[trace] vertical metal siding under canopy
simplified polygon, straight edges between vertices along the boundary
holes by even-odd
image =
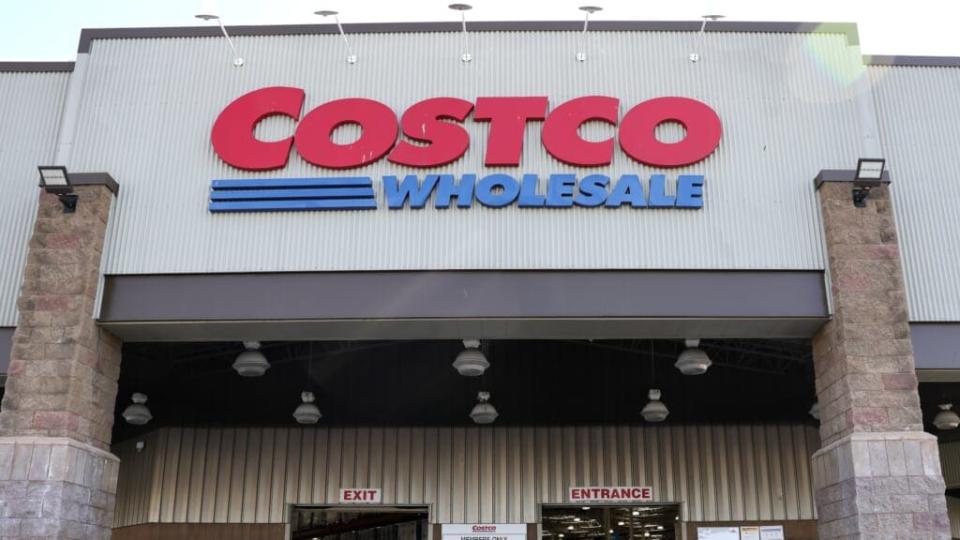
[[[0,327],[16,327],[17,317],[16,306],[26,261],[27,249],[36,216],[39,191],[37,166],[53,160],[66,87],[70,73],[17,73],[0,73],[0,182]]]
[[[510,32],[471,33],[472,64],[459,62],[461,36],[452,33],[354,34],[350,39],[361,60],[353,66],[344,62],[343,44],[336,35],[242,36],[235,39],[248,64],[233,68],[220,38],[99,39],[92,44],[71,167],[108,171],[124,183],[115,212],[105,268],[109,274],[434,269],[824,269],[812,178],[823,168],[850,168],[860,154],[862,140],[854,76],[863,70],[858,47],[848,45],[844,34],[641,32],[590,32],[587,37],[588,62],[575,61],[579,32]],[[437,170],[404,169],[384,160],[349,173],[372,176],[378,187],[384,174],[531,172],[541,174],[541,190],[549,173],[603,174],[706,174],[706,207],[699,211],[574,208],[565,209],[473,208],[386,210],[363,211],[213,215],[206,211],[211,178],[323,176],[334,172],[309,165],[293,152],[286,169],[269,174],[241,172],[224,164],[214,154],[209,141],[212,123],[229,102],[251,90],[278,84],[306,89],[305,112],[333,98],[366,97],[382,101],[400,114],[413,103],[431,97],[546,95],[553,107],[573,97],[595,94],[619,97],[621,115],[640,101],[675,94],[702,100],[716,110],[724,122],[724,136],[716,153],[701,164],[666,171],[639,165],[617,149],[611,167],[586,169],[563,165],[542,149],[538,122],[527,129],[523,162],[519,168],[483,168],[488,125],[467,119],[472,145],[462,160]],[[270,118],[257,129],[264,140],[288,137],[295,127],[289,119]],[[613,127],[591,122],[582,129],[588,140],[614,136]],[[357,133],[344,127],[334,137],[344,142]],[[689,63],[688,54],[696,48],[704,58],[698,63]]]
[[[891,188],[896,214],[900,251],[904,269],[911,321],[960,321],[960,229],[957,225],[957,210],[960,205],[960,158],[956,149],[960,138],[960,99],[960,67],[871,66],[869,70],[877,105],[884,152],[893,180]]]
[[[742,425],[738,426],[662,426],[438,428],[408,427],[376,428],[163,428],[146,435],[144,451],[137,453],[132,439],[113,448],[121,460],[115,520],[116,527],[152,522],[171,523],[279,523],[285,520],[285,507],[290,504],[336,504],[339,488],[370,487],[382,489],[384,504],[430,505],[432,522],[538,522],[539,504],[566,504],[567,487],[593,485],[644,485],[653,487],[657,502],[680,502],[683,521],[738,521],[815,519],[809,456],[820,446],[815,428],[799,425]]]

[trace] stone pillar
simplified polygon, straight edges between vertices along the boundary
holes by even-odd
[[[102,249],[113,193],[103,185],[76,186],[79,201],[75,213],[64,213],[57,197],[42,192],[18,305],[20,317],[14,336],[5,395],[0,410],[0,538],[89,539],[109,539],[112,522],[119,460],[109,452],[121,356],[119,339],[97,326],[93,318]]]
[[[908,539],[950,538],[948,519],[936,437],[923,431],[904,286],[888,186],[873,189],[864,209],[855,207],[851,199],[852,182],[823,182],[819,191],[829,263],[834,316],[814,337],[813,346],[817,392],[820,409],[822,448],[812,457],[820,539]]]

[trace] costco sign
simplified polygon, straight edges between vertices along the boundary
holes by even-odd
[[[577,167],[601,167],[611,165],[617,147],[636,163],[659,168],[675,168],[702,162],[718,148],[722,132],[721,120],[713,109],[700,101],[682,97],[660,97],[634,104],[620,117],[620,99],[606,96],[584,96],[565,101],[550,110],[547,96],[479,97],[474,102],[454,97],[429,98],[412,105],[399,115],[386,104],[367,98],[348,98],[326,102],[303,114],[305,90],[292,87],[267,87],[247,93],[226,106],[214,123],[210,139],[217,155],[230,166],[247,171],[270,171],[284,168],[294,150],[304,161],[322,168],[340,170],[363,167],[384,159],[399,166],[432,169],[455,163],[473,143],[464,124],[468,121],[488,123],[483,162],[488,167],[519,167],[526,131],[532,122],[542,123],[540,137],[544,151],[560,162]],[[453,197],[459,207],[469,207],[475,199],[485,206],[496,207],[508,205],[558,207],[571,206],[702,207],[702,175],[681,175],[668,190],[665,175],[653,175],[646,190],[637,175],[624,175],[616,180],[597,173],[580,179],[571,174],[550,174],[545,194],[538,191],[540,174],[515,175],[500,173],[483,176],[469,173],[458,178],[444,174],[385,176],[382,181],[389,208],[422,207],[432,198],[438,207],[448,207]],[[212,186],[211,211],[277,210],[376,207],[369,177],[325,177],[312,179],[244,180],[216,180]],[[293,136],[275,141],[261,141],[254,135],[258,123],[271,116],[287,117],[297,123]],[[598,121],[616,127],[616,137],[592,142],[581,137],[578,130],[586,123]],[[687,134],[678,142],[662,142],[655,136],[658,125],[673,122],[681,124]],[[360,137],[348,144],[336,144],[333,135],[338,127],[350,124],[360,126]],[[255,207],[270,200],[287,202],[271,207]],[[318,205],[302,207],[302,201],[313,201]]]

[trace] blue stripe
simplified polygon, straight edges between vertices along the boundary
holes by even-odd
[[[211,202],[209,206],[209,212],[245,212],[268,211],[295,211],[318,210],[347,210],[376,209],[377,205],[376,200],[372,199],[326,199],[322,200],[285,200],[263,201],[245,201]]]
[[[337,188],[269,190],[265,189],[245,190],[224,190],[211,192],[210,199],[214,201],[241,200],[301,199],[333,199],[356,198],[376,198],[372,187],[362,187],[360,188]]]
[[[283,178],[261,179],[217,179],[212,181],[211,185],[214,190],[239,189],[269,189],[347,187],[372,187],[372,179],[368,177],[324,177],[322,178]]]

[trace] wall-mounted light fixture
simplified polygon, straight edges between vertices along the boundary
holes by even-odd
[[[245,61],[240,55],[221,19],[218,15],[208,12],[195,14],[195,17],[202,20],[207,21],[216,20],[234,56],[233,63],[234,67],[240,67],[244,65]]]
[[[74,189],[70,179],[70,176],[66,168],[62,166],[38,166],[40,177],[40,186],[46,192],[57,196],[63,207],[63,213],[71,213],[75,212],[79,196],[74,193]]]
[[[859,158],[855,175],[853,191],[852,193],[854,205],[861,208],[866,206],[866,201],[872,188],[877,187],[883,184],[883,177],[885,166],[885,159],[879,158]]]
[[[701,16],[702,22],[700,30],[698,34],[698,50],[703,48],[704,37],[707,24],[710,21],[717,21],[724,18],[724,15],[714,14]],[[688,57],[691,63],[696,63],[700,61],[701,57],[699,52],[691,52]]]
[[[463,63],[467,63],[471,62],[473,58],[471,53],[469,53],[468,42],[468,37],[465,18],[465,12],[472,9],[471,5],[463,3],[456,3],[448,5],[449,9],[460,12],[461,16],[462,32],[462,49],[461,60]]]
[[[585,50],[585,43],[591,14],[602,11],[602,7],[596,6],[582,6],[578,9],[585,12],[585,16],[583,28],[580,38],[580,45],[576,54],[576,59],[580,62],[586,61],[587,57]]]
[[[331,10],[321,10],[314,12],[315,14],[325,18],[330,16],[334,17],[335,24],[337,25],[340,35],[346,47],[347,51],[346,62],[351,65],[357,63],[358,57],[353,51],[343,28],[338,16],[338,12]]]

